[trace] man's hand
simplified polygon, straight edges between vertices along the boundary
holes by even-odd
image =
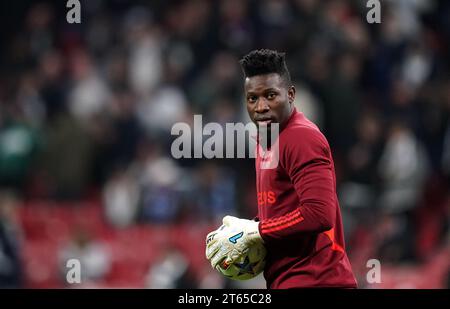
[[[241,219],[231,216],[227,216],[223,218],[223,225],[218,229],[208,234],[206,241],[206,258],[211,261],[211,266],[214,268],[225,259],[225,264],[231,264],[238,260],[243,255],[246,253],[249,247],[258,242],[262,242],[262,239],[259,233],[258,225],[259,223],[251,220]]]

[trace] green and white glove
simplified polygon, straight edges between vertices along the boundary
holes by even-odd
[[[249,247],[258,242],[263,242],[258,229],[258,222],[245,219],[241,219],[231,216],[225,216],[223,219],[223,225],[216,230],[208,234],[206,240],[206,258],[211,262],[211,266],[214,268],[225,259],[225,264],[231,264],[238,260],[242,255],[246,254]]]

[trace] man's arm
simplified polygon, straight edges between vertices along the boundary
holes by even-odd
[[[335,176],[333,169],[329,145],[321,132],[312,128],[302,127],[293,132],[285,137],[285,149],[280,156],[280,164],[288,174],[294,186],[300,201],[298,208],[282,216],[261,221],[259,225],[260,235],[264,241],[269,243],[274,240],[290,238],[303,233],[320,233],[331,229],[335,220],[336,212]]]

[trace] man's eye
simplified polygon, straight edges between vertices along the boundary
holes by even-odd
[[[249,96],[247,99],[248,102],[252,103],[256,102],[257,98],[256,96]]]
[[[268,99],[274,99],[276,97],[276,93],[272,92],[270,92],[267,96]]]

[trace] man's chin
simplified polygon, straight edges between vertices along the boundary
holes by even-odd
[[[278,123],[269,123],[271,124],[263,125],[257,125],[258,132],[263,135],[266,134],[272,134],[272,131],[276,132],[274,131],[277,129],[278,125]]]
[[[270,131],[272,127],[271,124],[265,125],[257,124],[257,127],[259,131]]]

